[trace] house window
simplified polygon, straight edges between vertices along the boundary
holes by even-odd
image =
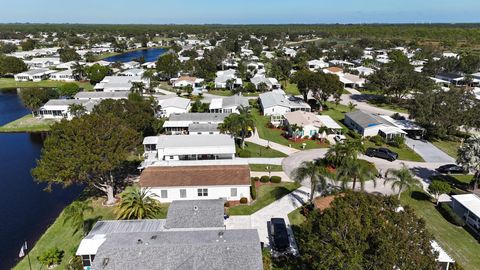
[[[238,188],[231,188],[231,197],[237,197],[238,190],[236,189]]]
[[[206,189],[197,189],[198,197],[207,197],[208,195],[208,189],[204,188]]]
[[[166,190],[161,190],[161,198],[168,198],[168,191]]]
[[[186,189],[180,189],[180,198],[184,198],[188,197],[186,196],[187,194],[186,193]]]
[[[84,267],[86,267],[91,266],[91,262],[90,257],[89,255],[82,255],[82,262]]]

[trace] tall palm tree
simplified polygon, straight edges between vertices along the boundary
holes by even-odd
[[[155,79],[155,74],[154,70],[148,69],[147,71],[146,69],[142,75],[142,80],[147,80],[149,83],[150,87],[149,91],[152,92],[152,86],[155,85],[151,82]]]
[[[355,190],[357,182],[361,183],[360,184],[361,190],[364,190],[365,182],[369,181],[373,181],[375,187],[376,185],[376,177],[375,170],[361,162],[357,159],[347,159],[338,167],[336,172],[337,174],[337,181],[341,181],[343,188],[347,188],[348,183],[352,182],[352,190]]]
[[[153,198],[158,197],[150,193],[149,189],[142,189],[138,187],[134,186],[130,186],[125,189],[125,191],[120,194],[121,200],[117,207],[115,211],[118,219],[137,219],[154,218],[158,213],[160,209],[158,201]]]
[[[72,73],[73,77],[77,80],[82,80],[84,79],[86,74],[85,69],[83,65],[79,64],[79,62],[76,62],[76,63],[72,65]]]
[[[310,186],[311,190],[309,199],[312,204],[315,192],[318,188],[322,190],[326,188],[328,179],[329,173],[326,168],[326,163],[322,160],[316,160],[314,161],[306,161],[302,162],[300,166],[293,171],[292,175],[294,180],[299,183],[310,180]]]
[[[402,168],[398,169],[388,169],[385,175],[385,179],[384,184],[390,182],[391,186],[394,191],[398,189],[398,198],[400,198],[401,193],[405,191],[411,191],[414,187],[423,188],[419,182],[410,171],[408,167],[403,163]]]
[[[346,161],[357,160],[359,154],[364,152],[364,147],[360,139],[350,139],[342,143],[338,143],[333,146],[327,151],[326,155],[326,159],[335,166],[339,166]]]
[[[247,107],[241,106],[238,108],[239,114],[233,113],[229,115],[229,116],[225,118],[223,123],[219,126],[222,133],[229,133],[234,136],[241,139],[240,147],[243,149],[245,145],[244,141],[250,130],[253,132],[255,128],[255,122],[252,115]]]
[[[143,93],[145,89],[145,84],[142,82],[132,82],[132,85],[130,90],[132,91],[130,92],[136,93],[140,93],[138,94],[143,95]]]
[[[93,212],[94,208],[90,205],[89,201],[74,201],[73,203],[66,207],[63,213],[64,219],[64,224],[67,222],[71,222],[71,223],[74,228],[74,233],[76,233],[79,229],[85,229],[85,213],[88,212]],[[84,231],[86,234],[85,230]]]

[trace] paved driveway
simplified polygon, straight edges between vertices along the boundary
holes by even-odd
[[[455,163],[454,159],[442,151],[428,141],[416,140],[406,137],[406,144],[423,158],[427,162],[432,162],[451,163]]]

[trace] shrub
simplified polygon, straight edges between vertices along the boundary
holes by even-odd
[[[230,204],[227,200],[224,204],[224,207],[230,207]]]
[[[374,135],[376,136],[371,137],[369,140],[375,144],[377,146],[382,146],[385,142],[384,138],[379,135]]]
[[[251,180],[257,182],[261,179],[258,177],[251,177]],[[254,184],[254,182],[251,183]]]
[[[243,204],[247,204],[248,203],[248,199],[246,197],[242,197],[240,200],[240,203]]]
[[[270,181],[270,177],[268,176],[264,176],[260,177],[260,182],[265,183],[269,182]]]
[[[256,198],[256,188],[254,180],[252,180],[251,182],[250,193],[251,191],[251,196],[252,200],[255,200]]]
[[[275,183],[280,183],[281,181],[281,177],[279,176],[273,176],[270,178],[270,182]]]
[[[48,267],[52,266],[53,265],[57,265],[61,262],[63,255],[63,251],[61,251],[57,248],[55,247],[45,251],[43,254],[37,257],[38,261],[44,265]]]
[[[404,146],[405,142],[405,138],[400,136],[394,136],[393,139],[388,142],[388,145],[399,148],[402,148]]]
[[[247,158],[251,157],[251,152],[250,152],[247,150],[239,150],[238,152],[238,156],[242,158]]]
[[[462,228],[465,224],[464,220],[454,212],[454,211],[448,202],[442,202],[444,203],[440,203],[437,207],[438,211],[442,214],[442,216],[446,219],[451,223],[458,226],[462,226]]]
[[[355,139],[357,139],[361,137],[362,136],[358,133],[352,130],[348,130],[347,134],[351,137]]]

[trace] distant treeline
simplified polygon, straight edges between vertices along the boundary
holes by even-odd
[[[228,33],[233,34],[237,33],[272,34],[286,34],[295,37],[299,35],[303,35],[314,34],[321,37],[328,38],[367,38],[390,39],[395,38],[400,39],[441,41],[445,40],[459,42],[480,42],[480,24],[347,24],[313,25],[300,24],[288,25],[110,25],[58,24],[0,24],[0,32],[3,37],[19,32],[25,33],[48,32],[120,33],[128,35],[134,35],[150,33],[153,34],[161,33],[174,35],[179,33],[192,34],[212,33],[212,31],[220,33]]]

